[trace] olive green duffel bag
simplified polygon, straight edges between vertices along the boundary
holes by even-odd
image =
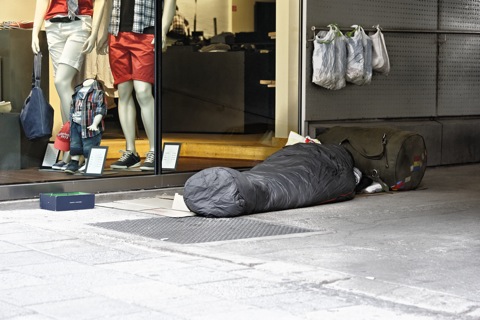
[[[317,136],[321,143],[328,144],[340,144],[350,151],[354,159],[356,167],[361,170],[363,174],[371,178],[376,181],[385,183],[384,187],[394,191],[399,190],[409,190],[417,188],[423,177],[426,169],[427,159],[427,153],[424,139],[420,134],[391,127],[348,127],[337,126],[326,129]]]

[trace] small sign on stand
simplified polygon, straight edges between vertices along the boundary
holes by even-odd
[[[162,170],[176,170],[178,159],[180,152],[181,143],[164,143],[164,145],[162,155]]]
[[[54,142],[49,142],[47,145],[42,163],[40,169],[51,169],[54,164],[58,162],[60,151],[55,148],[54,146]]]
[[[96,147],[92,147],[90,154],[88,158],[86,167],[84,175],[100,176],[103,174],[104,164],[105,164],[108,148],[107,146],[98,146]]]

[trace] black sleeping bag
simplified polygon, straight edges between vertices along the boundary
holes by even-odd
[[[314,143],[301,143],[285,147],[248,171],[241,172],[230,168],[222,167],[215,167],[202,170],[188,179],[184,187],[184,201],[189,209],[199,215],[209,217],[232,217],[241,215],[311,206],[329,202],[348,200],[354,198],[356,185],[353,170],[353,159],[345,148],[335,145],[322,145]]]

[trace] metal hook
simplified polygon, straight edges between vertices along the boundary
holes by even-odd
[[[439,43],[442,44],[447,42],[446,34],[442,35],[445,37],[443,39],[439,39]]]

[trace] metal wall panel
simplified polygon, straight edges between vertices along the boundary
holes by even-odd
[[[439,35],[441,43],[439,54],[438,102],[438,116],[451,116],[480,115],[480,35],[450,35]]]
[[[330,120],[394,118],[411,117],[430,117],[436,115],[437,49],[437,38],[436,34],[414,33],[384,33],[391,64],[390,76],[374,75],[370,86],[357,86],[349,83],[346,88],[334,92],[311,83],[313,43],[308,41],[304,73],[305,81],[305,122]],[[435,30],[437,26],[438,11],[437,0],[413,1],[378,1],[374,0],[360,1],[353,0],[329,1],[307,0],[306,34],[309,39],[314,38],[310,26],[323,27],[335,21],[341,28],[347,28],[353,24],[360,24],[367,28],[378,24],[387,30],[402,29],[426,29]]]
[[[359,87],[352,85],[338,91],[331,91],[314,85],[311,81],[312,66],[311,59],[313,43],[307,41],[307,49],[304,53],[303,75],[304,113],[303,117],[310,133],[314,134],[316,128],[340,123],[392,125],[392,121],[409,122],[413,131],[423,132],[429,143],[429,149],[434,152],[433,162],[428,165],[445,165],[480,161],[478,137],[480,109],[480,0],[384,1],[365,1],[347,0],[335,2],[304,0],[306,12],[303,31],[308,38],[312,38],[311,26],[323,27],[333,22],[344,28],[356,23],[368,28],[379,23],[383,28],[391,63],[391,71],[388,77],[376,76],[369,87]],[[436,125],[426,128],[424,123],[432,119]]]
[[[394,29],[437,29],[438,5],[436,0],[364,0],[360,1],[356,0],[332,0],[328,1],[316,0],[307,0],[307,21],[307,26],[325,26],[331,23],[336,23],[340,26],[348,27],[354,24],[359,24],[365,27],[370,27],[378,24],[385,28]]]
[[[444,30],[466,30],[479,31],[480,23],[480,1],[476,0],[438,0],[439,12],[439,29]]]
[[[480,34],[445,34],[440,36],[439,58],[438,101],[438,116],[467,116],[480,115],[480,67],[478,62],[480,61]],[[439,0],[439,30],[446,30],[472,31],[477,33],[480,29],[480,1],[476,0]]]
[[[480,119],[449,119],[449,120],[441,120],[443,133],[442,146],[442,164],[448,165],[453,164],[480,162],[480,144],[479,140],[480,132]]]
[[[437,52],[436,35],[426,34],[391,34],[384,34],[391,63],[391,70],[390,75],[373,75],[371,84],[366,86],[360,86],[349,84],[343,89],[332,91],[316,85],[311,82],[311,74],[312,66],[311,57],[312,47],[307,54],[307,71],[305,103],[306,103],[305,121],[374,118],[428,117],[435,115],[436,93],[436,64]]]

